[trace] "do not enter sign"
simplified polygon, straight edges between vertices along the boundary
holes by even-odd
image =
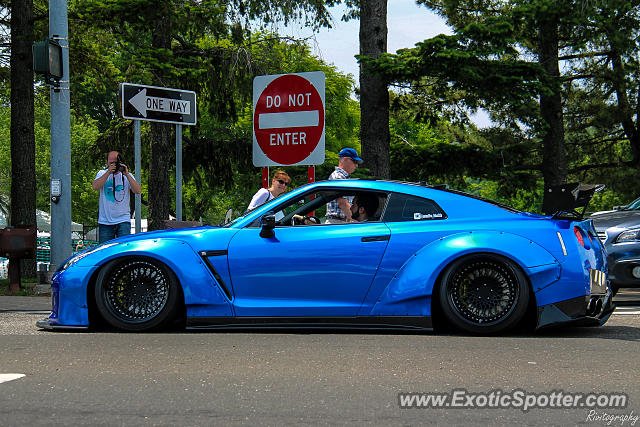
[[[295,165],[315,165],[324,163],[325,142],[324,124],[325,120],[324,110],[325,104],[325,77],[323,72],[302,73],[279,75],[259,76],[254,79],[253,90],[254,97],[253,134],[253,164],[257,167]]]

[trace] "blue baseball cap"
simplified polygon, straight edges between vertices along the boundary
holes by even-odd
[[[361,163],[364,161],[358,155],[357,151],[355,149],[351,148],[343,148],[339,153],[339,158],[349,157],[350,158],[359,163]]]

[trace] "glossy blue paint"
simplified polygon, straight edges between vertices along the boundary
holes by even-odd
[[[191,305],[197,306],[197,315],[218,316],[233,316],[230,303],[218,286],[212,274],[206,267],[203,260],[186,240],[190,240],[191,244],[204,246],[205,235],[214,230],[209,228],[192,229],[190,233],[180,230],[162,232],[142,233],[113,240],[109,243],[118,243],[103,250],[99,250],[81,259],[65,271],[55,273],[52,284],[52,292],[56,293],[59,301],[56,321],[63,324],[88,325],[87,306],[88,287],[91,278],[95,278],[99,268],[116,259],[133,256],[142,256],[154,259],[167,265],[175,274],[182,288],[188,313]],[[224,247],[228,243],[224,239],[220,239]],[[166,237],[158,238],[159,234]]]
[[[528,278],[536,305],[542,306],[589,295],[589,269],[593,268],[606,272],[604,250],[597,239],[586,239],[586,248],[578,244],[573,227],[579,226],[587,236],[595,234],[589,221],[552,220],[548,217],[526,213],[512,212],[481,200],[422,186],[382,181],[341,180],[319,182],[298,188],[256,209],[225,227],[203,227],[142,233],[117,239],[97,250],[89,251],[70,267],[55,274],[53,279],[51,325],[86,326],[89,318],[87,296],[100,268],[115,259],[133,256],[149,257],[163,263],[174,272],[182,289],[188,318],[280,317],[430,316],[432,312],[432,294],[444,269],[460,257],[476,253],[498,254],[514,261]],[[434,201],[447,214],[443,219],[375,222],[313,226],[277,226],[271,238],[260,237],[259,218],[268,212],[281,210],[284,205],[310,191],[331,190],[367,190],[416,196]],[[557,233],[561,234],[567,251],[564,255]]]
[[[586,248],[579,244],[574,232],[574,226],[579,227],[587,233],[591,232],[595,237],[595,231],[590,220],[580,222],[566,223],[557,230],[561,234],[567,250],[567,255],[556,255],[561,264],[562,274],[560,280],[547,288],[540,289],[536,294],[537,306],[542,306],[577,297],[590,295],[589,270],[591,268],[607,273],[606,257],[603,247],[597,238],[585,238]]]
[[[459,258],[472,254],[483,253],[497,254],[516,262],[526,273],[532,268],[539,270],[548,270],[557,271],[559,266],[554,257],[542,247],[521,236],[493,230],[480,230],[482,231],[461,232],[433,240],[413,254],[394,276],[389,284],[376,301],[370,313],[372,315],[399,315],[395,313],[407,311],[406,315],[419,315],[409,312],[409,307],[404,308],[400,303],[405,300],[425,299],[433,293],[435,287],[439,286],[438,277],[446,267]],[[534,289],[549,283],[538,283],[537,280],[557,280],[557,272],[550,275],[535,274],[529,278],[536,280],[533,284]],[[411,302],[410,307],[417,308]]]
[[[83,281],[88,277],[89,269],[85,267],[77,267],[65,274],[55,273],[52,278],[51,286],[52,292],[52,311],[48,319],[52,325],[79,326],[89,326],[88,309],[86,298],[86,286]]]
[[[390,236],[389,228],[383,223],[354,224],[275,228],[274,238],[259,237],[259,228],[245,228],[234,236],[229,246],[229,267],[235,295],[234,305],[237,316],[351,316],[356,315],[370,286],[388,242],[384,240],[363,242],[365,236]]]

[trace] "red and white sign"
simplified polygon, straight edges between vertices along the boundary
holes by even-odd
[[[315,165],[324,163],[325,145],[325,77],[322,71],[291,74],[260,76],[254,78],[253,89],[253,164],[258,167],[304,165]]]

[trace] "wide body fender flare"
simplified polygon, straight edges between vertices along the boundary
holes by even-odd
[[[188,243],[178,239],[150,239],[123,242],[100,251],[100,263],[91,265],[91,257],[83,258],[70,268],[78,274],[65,274],[66,280],[62,282],[53,277],[57,287],[56,291],[65,296],[56,299],[60,302],[65,302],[56,308],[56,317],[73,320],[71,324],[88,325],[88,311],[89,303],[88,296],[93,294],[88,287],[94,286],[99,270],[109,262],[126,257],[139,256],[155,260],[164,264],[174,272],[181,286],[188,315],[199,315],[198,311],[203,310],[209,315],[224,316],[233,316],[233,311],[230,302],[224,295],[213,276],[206,266],[203,259],[198,255]]]
[[[457,259],[476,253],[484,253],[500,255],[515,262],[529,279],[534,293],[559,279],[561,271],[561,265],[552,254],[541,246],[527,238],[512,233],[497,231],[473,231],[454,234],[440,238],[424,246],[406,261],[381,293],[371,311],[370,315],[379,316],[430,316],[432,312],[431,299],[439,277],[445,268]]]

